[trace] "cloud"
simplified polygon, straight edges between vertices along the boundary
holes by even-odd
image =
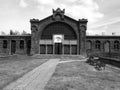
[[[66,10],[66,15],[67,15],[73,18],[78,19],[83,18],[87,18],[89,22],[89,23],[93,23],[98,21],[99,19],[103,18],[104,14],[100,12],[99,11],[99,7],[97,3],[96,4],[95,0],[30,0],[38,3],[38,4],[37,6],[40,11],[38,12],[43,13],[45,13],[46,16],[46,12],[50,12],[48,11],[52,10],[53,7],[55,9],[59,7],[62,9],[65,8]],[[23,6],[25,6],[24,3],[23,4]],[[21,1],[23,2],[23,0]]]
[[[44,4],[48,5],[46,4],[54,4],[55,1],[53,0],[36,0],[37,2],[44,5]]]
[[[99,7],[95,1],[93,0],[77,0],[77,1],[74,5],[69,7],[69,13],[70,11],[69,15],[71,12],[72,16],[74,16],[76,19],[77,17],[82,18],[82,17],[87,18],[90,23],[94,23],[95,22],[102,18],[102,17],[105,15],[99,12]]]
[[[116,17],[108,20],[105,20],[107,21],[99,24],[93,25],[89,28],[96,28],[105,27],[103,26],[114,24],[120,22],[120,17]]]
[[[94,23],[95,23],[104,17],[104,14],[99,11],[99,6],[95,0],[28,0],[30,1],[26,0],[20,0],[20,6],[24,8],[28,6],[29,6],[30,10],[33,10],[30,8],[35,8],[34,11],[34,13],[36,13],[34,17],[35,17],[39,19],[40,19],[44,18],[52,14],[52,9],[57,9],[59,7],[62,9],[66,8],[65,9],[65,14],[77,20],[83,18],[89,19],[88,20],[88,25],[94,25]],[[94,32],[93,29],[89,28],[91,29],[87,31],[90,31],[90,33],[96,33],[98,32],[99,34],[99,30]],[[105,29],[103,29],[103,32],[107,30]]]
[[[24,0],[20,0],[19,5],[24,8],[28,6],[28,5]]]
[[[108,34],[107,32],[108,26],[106,26],[96,29],[88,29],[87,31],[88,35],[94,35],[98,34],[96,35]]]
[[[96,24],[92,25],[94,24],[90,25],[92,26],[88,25],[88,30],[87,30],[89,34],[101,34],[99,33],[104,32],[108,35],[109,34],[110,36],[112,32],[118,33],[117,34],[118,36],[119,32],[119,29],[120,17],[116,17],[105,21],[102,21],[102,23]]]

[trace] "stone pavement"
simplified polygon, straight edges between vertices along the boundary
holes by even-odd
[[[4,90],[44,90],[44,88],[47,83],[51,77],[55,70],[56,66],[59,62],[59,59],[50,59],[50,60],[36,68],[22,77],[23,78],[18,79],[16,82],[12,83],[3,89]]]

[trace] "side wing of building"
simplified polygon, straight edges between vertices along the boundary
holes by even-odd
[[[120,36],[86,36],[86,53],[89,54],[103,54],[101,55],[105,54],[103,55],[107,54],[114,53],[120,54]]]
[[[16,35],[5,35],[3,36],[4,35],[0,36],[0,55],[4,55],[7,54],[11,55],[12,54],[30,54],[31,42],[31,36],[29,35],[22,35],[24,36],[20,35],[22,36]]]

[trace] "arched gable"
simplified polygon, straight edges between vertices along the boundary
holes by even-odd
[[[52,36],[55,34],[60,34],[64,35],[64,39],[71,40],[77,39],[77,35],[73,28],[69,25],[65,23],[61,22],[53,22],[55,23],[51,23],[45,27],[41,33],[41,38],[39,39],[52,39]]]

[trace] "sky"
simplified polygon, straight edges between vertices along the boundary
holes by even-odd
[[[0,32],[4,31],[7,35],[8,34],[10,30],[22,32],[24,30],[29,33],[31,33],[30,26],[30,19],[35,18],[40,20],[48,16],[52,15],[52,9],[56,9],[59,7],[62,9],[66,8],[65,9],[65,15],[66,15],[73,18],[77,20],[83,18],[84,18],[88,19],[88,23],[87,34],[92,35],[97,35],[95,34],[101,35],[103,34],[108,35],[112,35],[112,33],[115,33],[116,35],[120,35],[120,0],[0,0]]]

